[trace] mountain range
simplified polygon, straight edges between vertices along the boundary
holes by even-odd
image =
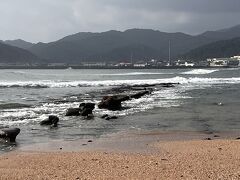
[[[183,56],[184,59],[190,59],[198,61],[201,60],[209,58],[229,57],[236,55],[240,55],[240,37],[236,38],[235,38],[228,40],[224,40],[211,43],[200,47],[192,50],[187,53],[184,55]]]
[[[40,60],[37,56],[26,50],[13,46],[8,45],[0,42],[0,63],[25,63],[23,64],[30,63],[35,63],[40,61]]]
[[[1,43],[9,46],[15,46],[24,52],[28,52],[31,57],[36,60],[36,56],[47,62],[52,62],[77,63],[89,61],[126,61],[131,59],[135,61],[140,60],[157,59],[164,60],[168,59],[169,43],[171,48],[171,55],[172,59],[182,58],[181,57],[194,59],[195,60],[201,60],[206,57],[227,56],[235,55],[240,52],[237,47],[239,47],[238,43],[240,35],[240,25],[216,31],[208,31],[198,35],[194,36],[178,32],[176,33],[169,33],[148,29],[130,29],[122,32],[113,30],[100,33],[82,32],[67,36],[54,42],[46,43],[38,43],[34,44],[22,40],[2,41]],[[0,45],[0,63],[1,61],[1,47]]]

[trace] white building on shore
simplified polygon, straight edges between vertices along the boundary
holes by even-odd
[[[213,67],[237,67],[239,64],[239,60],[237,58],[233,57],[229,58],[217,58],[207,59],[207,62],[208,60],[210,66]]]
[[[234,57],[230,57],[239,61],[238,67],[239,65],[240,67],[240,56],[232,56]]]
[[[180,66],[191,67],[195,66],[195,63],[182,60],[178,60],[176,63],[176,66]]]

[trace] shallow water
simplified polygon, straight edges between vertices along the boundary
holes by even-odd
[[[0,70],[0,127],[19,127],[21,132],[17,139],[18,146],[36,143],[42,143],[58,139],[70,141],[83,138],[96,138],[102,135],[108,134],[124,130],[133,129],[169,131],[173,130],[188,131],[196,131],[210,133],[226,131],[238,131],[240,127],[239,119],[240,115],[239,109],[240,105],[240,69],[192,69],[136,70],[70,70]],[[163,88],[158,86],[154,86],[154,90],[152,94],[144,96],[139,99],[134,99],[123,103],[123,107],[128,107],[121,111],[115,111],[101,110],[97,108],[94,111],[95,118],[91,120],[87,120],[81,117],[64,117],[66,109],[70,107],[78,107],[80,102],[91,102],[98,103],[104,95],[117,93],[114,88],[132,85],[155,84],[164,82],[181,83],[172,88]],[[40,127],[39,122],[52,114],[56,115],[60,117],[60,122],[58,128]],[[120,116],[115,120],[107,121],[99,118],[103,113]],[[3,152],[15,145],[8,146],[4,143],[0,143],[0,147]],[[131,91],[124,93],[135,93]]]

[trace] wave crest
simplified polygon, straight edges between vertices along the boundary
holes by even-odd
[[[240,77],[226,78],[197,78],[199,77],[189,78],[181,77],[177,76],[177,77],[161,79],[150,79],[128,80],[115,80],[93,81],[27,81],[5,82],[0,82],[0,88],[13,88],[17,87],[28,88],[56,88],[77,87],[88,87],[119,86],[144,85],[148,84],[151,85],[163,83],[170,83],[191,84],[221,84],[225,83],[229,84],[240,83]]]
[[[215,69],[215,70],[200,69],[193,69],[195,70],[191,70],[186,72],[180,73],[183,74],[189,74],[194,75],[194,74],[198,75],[203,74],[209,74],[220,70]]]

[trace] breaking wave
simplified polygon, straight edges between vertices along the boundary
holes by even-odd
[[[147,84],[152,85],[162,83],[170,83],[191,84],[224,84],[222,83],[229,84],[240,83],[240,77],[226,78],[199,78],[197,77],[193,78],[189,78],[181,77],[177,76],[177,77],[162,79],[152,79],[130,80],[115,80],[93,81],[26,81],[4,82],[0,82],[0,88],[20,88],[18,87],[27,88],[56,88],[77,87],[93,87],[114,86],[119,86],[138,85]]]
[[[189,74],[194,75],[194,74],[198,75],[203,74],[209,74],[220,70],[215,69],[215,70],[200,69],[193,69],[195,70],[191,70],[186,72],[180,73],[183,74]]]
[[[109,74],[100,74],[98,75],[109,76],[107,75],[112,76],[130,76],[145,75],[159,75],[168,74],[172,74],[174,73],[169,73],[165,72],[167,73],[161,72],[163,73],[153,72],[132,72],[128,73],[123,73]],[[99,74],[95,74],[93,75],[97,75]]]

